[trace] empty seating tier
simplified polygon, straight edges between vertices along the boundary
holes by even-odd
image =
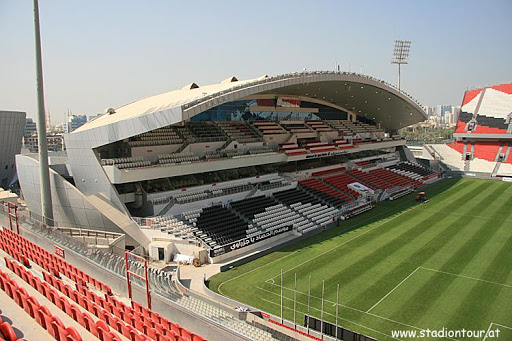
[[[183,128],[188,129],[189,133],[187,139],[189,143],[198,142],[207,142],[220,141],[227,140],[227,136],[219,126],[215,122],[197,121],[192,121],[190,122],[186,122]],[[185,130],[183,129],[180,131],[185,132]]]
[[[263,140],[246,122],[240,121],[227,121],[225,122],[221,121],[216,123],[224,132],[231,139],[240,143],[245,143],[262,142]]]
[[[296,203],[301,203],[305,204],[307,203],[316,204],[321,202],[313,196],[299,188],[294,188],[287,190],[273,193],[273,197],[279,201],[289,206]]]
[[[347,186],[352,183],[357,182],[354,178],[344,173],[342,174],[336,175],[324,178],[324,181],[337,188],[345,193],[347,202],[351,202],[355,200],[355,198],[359,197],[361,194]]]
[[[272,197],[268,197],[263,195],[264,196],[259,196],[241,200],[232,202],[230,207],[235,210],[249,219],[253,219],[254,215],[265,211],[265,208],[278,204]]]
[[[10,261],[6,258],[7,266],[55,305],[93,335],[103,341],[112,340],[122,340],[121,335],[131,340],[140,341],[150,340],[199,341],[204,339],[166,319],[159,314],[147,309],[132,301],[132,306],[127,305],[114,297],[109,287],[67,262],[17,234],[4,228],[0,234],[0,247],[17,260]],[[37,311],[36,320],[45,328],[52,326],[53,336],[58,340],[75,340],[73,331],[60,324],[43,310],[39,308],[31,311]],[[33,261],[45,270],[42,274],[45,282],[41,281],[41,276],[26,270],[20,263],[27,267],[31,265],[29,259]],[[70,280],[74,286],[69,285]]]
[[[299,181],[299,184],[312,193],[316,196],[323,200],[327,203],[333,206],[340,206],[342,205],[347,201],[343,199],[345,195],[339,191],[335,189],[330,187],[319,180],[315,179],[308,179]]]
[[[430,176],[435,173],[426,167],[422,165],[417,163],[407,162],[403,162],[395,165],[389,166],[385,168],[391,170],[396,170],[400,171],[413,173],[418,175],[418,177],[414,177],[412,178],[418,179],[431,177]]]
[[[412,186],[414,188],[418,188],[422,183],[411,178],[394,172],[386,169],[378,168],[370,171],[369,173],[376,176],[381,178],[386,181],[391,183],[395,186],[399,186],[404,187]]]
[[[357,169],[353,169],[349,171],[348,170],[347,174],[353,177],[363,184],[375,190],[379,189],[383,190],[395,187],[395,186],[388,182],[376,176],[366,172]]]
[[[201,210],[193,224],[196,228],[196,230],[192,229],[195,235],[211,246],[220,245],[225,245],[243,238],[246,237],[248,227],[247,223],[226,207],[218,206],[211,206]]]

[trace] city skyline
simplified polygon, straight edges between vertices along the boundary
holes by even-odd
[[[508,82],[512,76],[512,67],[507,58],[512,52],[512,47],[504,42],[512,26],[506,15],[512,11],[512,4],[507,1],[454,1],[447,4],[440,1],[413,4],[403,1],[384,3],[369,1],[358,3],[326,1],[311,3],[307,2],[257,3],[264,15],[251,15],[258,10],[253,4],[228,1],[214,4],[202,1],[192,4],[157,1],[148,6],[133,1],[109,2],[91,1],[80,5],[61,2],[44,2],[40,3],[46,104],[54,122],[64,121],[67,110],[90,116],[102,113],[107,107],[117,107],[145,97],[178,89],[192,81],[201,85],[212,84],[233,75],[240,79],[254,78],[265,74],[274,75],[303,70],[334,70],[337,63],[343,71],[361,72],[396,85],[397,69],[390,63],[394,39],[412,39],[410,64],[402,67],[402,88],[425,105],[460,105],[461,95],[465,90]],[[0,36],[4,44],[0,73],[7,82],[0,83],[0,99],[3,109],[26,111],[28,117],[35,117],[36,106],[32,6],[30,2],[5,1],[0,4]],[[471,30],[465,23],[478,22],[486,30]],[[440,16],[459,20],[434,20]]]

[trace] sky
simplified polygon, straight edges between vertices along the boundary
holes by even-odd
[[[337,62],[343,71],[360,72],[396,84],[398,68],[390,63],[394,39],[412,40],[409,64],[402,67],[401,88],[425,105],[451,104],[460,105],[464,91],[473,88],[512,82],[511,0],[437,0],[423,1],[417,0],[299,1],[257,1],[87,0],[39,0],[40,10],[46,109],[51,112],[52,124],[63,121],[69,108],[74,114],[95,115],[110,107],[116,107],[152,95],[174,90],[192,82],[202,85],[217,83],[231,76],[243,79],[301,71],[334,70]],[[37,112],[33,13],[32,0],[0,0],[0,110],[26,111],[28,117],[35,117]]]

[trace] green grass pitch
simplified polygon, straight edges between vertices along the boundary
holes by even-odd
[[[308,283],[311,279],[311,314],[320,317],[322,281],[325,281],[324,319],[335,322],[336,287],[339,283],[339,325],[382,340],[407,339],[406,337],[392,337],[392,330],[438,330],[445,328],[452,330],[487,330],[499,327],[501,331],[499,340],[512,340],[512,183],[471,179],[446,179],[425,189],[430,202],[425,204],[415,203],[413,193],[398,200],[379,203],[372,211],[342,222],[339,226],[241,266],[217,275],[210,279],[209,285],[212,290],[278,316],[280,315],[280,273],[283,269],[284,319],[293,320],[294,277],[297,273],[297,323],[301,324],[307,308]]]

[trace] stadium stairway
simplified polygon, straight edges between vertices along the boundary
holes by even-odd
[[[195,312],[200,315],[205,316],[218,323],[238,332],[239,333],[248,337],[254,340],[271,341],[275,340],[270,333],[249,324],[235,317],[231,314],[221,309],[196,298],[189,296],[184,296],[177,302],[180,304],[190,310]]]

